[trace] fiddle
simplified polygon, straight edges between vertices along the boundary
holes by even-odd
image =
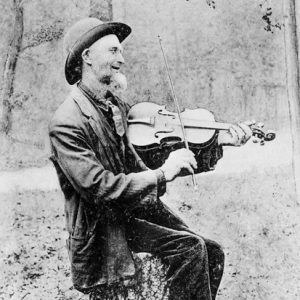
[[[167,111],[165,106],[160,106],[154,103],[149,102],[139,103],[132,107],[128,114],[128,121],[127,136],[129,140],[129,144],[134,146],[143,161],[147,161],[150,168],[156,168],[161,166],[171,151],[184,147],[191,150],[196,155],[202,155],[206,162],[204,166],[199,166],[192,175],[193,185],[196,190],[197,186],[194,173],[211,170],[210,163],[206,163],[210,160],[204,149],[211,144],[217,139],[219,130],[229,130],[232,124],[226,123],[216,122],[212,113],[208,110],[202,109],[187,110],[180,112],[179,104],[176,96],[173,81],[169,69],[167,60],[162,45],[162,40],[159,35],[158,38],[168,76],[173,98],[177,113]],[[262,129],[264,124],[252,122],[249,125],[256,142],[259,141],[262,146],[265,141],[269,141],[275,139],[275,133],[271,131],[265,133]],[[217,148],[214,153],[218,153]]]
[[[140,150],[160,148],[165,144],[171,144],[183,142],[186,137],[189,147],[200,150],[210,145],[216,137],[218,130],[229,130],[231,123],[216,122],[214,116],[210,111],[201,108],[193,109],[187,109],[180,113],[180,121],[178,114],[168,111],[165,106],[161,106],[157,104],[149,102],[143,102],[135,105],[131,108],[127,116],[128,128],[128,138],[133,145]],[[263,131],[263,123],[256,124],[253,120],[252,122],[248,124],[252,131],[254,138],[254,142],[258,142],[262,145],[267,141],[274,140],[276,135],[274,131]],[[181,120],[184,127],[184,138],[183,133],[181,126]]]

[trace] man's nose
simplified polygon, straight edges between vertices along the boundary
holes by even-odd
[[[125,62],[124,58],[121,52],[119,52],[117,59],[119,63],[124,64]]]

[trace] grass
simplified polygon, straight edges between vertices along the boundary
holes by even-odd
[[[238,174],[197,176],[199,191],[194,191],[189,177],[178,179],[169,186],[166,202],[183,216],[189,225],[202,235],[220,242],[224,247],[226,255],[226,267],[219,294],[219,300],[262,299],[267,300],[298,299],[300,292],[298,284],[298,275],[300,271],[300,258],[298,253],[299,241],[298,218],[300,209],[295,197],[292,183],[290,179],[291,167],[284,165],[260,171],[256,169]],[[69,265],[65,243],[66,233],[64,229],[63,194],[57,190],[46,192],[37,190],[33,191],[20,191],[1,195],[2,202],[1,219],[1,256],[3,260],[1,264],[0,299],[86,299],[73,289],[70,277]]]
[[[1,150],[0,151],[1,156],[0,165],[0,170],[17,170],[21,168],[34,167],[38,167],[45,166],[49,161],[50,150],[46,142],[41,139],[34,139],[32,134],[28,133],[26,134],[17,136],[13,134],[8,137],[1,134],[0,135]]]
[[[2,276],[0,291],[0,299],[14,299],[18,300],[23,299],[85,299],[72,288],[67,253],[65,246],[65,239],[63,205],[62,194],[58,191],[47,192],[37,191],[30,191],[24,192],[20,191],[0,196],[7,209],[1,213],[2,226],[1,235],[1,244],[5,246],[1,248],[1,256],[4,258],[1,264]]]

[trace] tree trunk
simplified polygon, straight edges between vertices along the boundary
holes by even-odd
[[[12,99],[14,88],[15,72],[20,51],[22,43],[23,33],[23,9],[20,5],[20,0],[13,0],[14,20],[13,32],[12,37],[10,44],[8,48],[7,54],[3,76],[3,81],[2,86],[3,86],[1,98],[2,98],[3,111],[2,112],[2,129],[7,135],[12,127],[12,107],[13,109]]]
[[[297,30],[296,9],[296,4],[295,0],[290,0],[288,1],[284,1],[286,18],[285,19],[285,25],[284,29],[285,37],[286,57],[287,77],[286,75],[287,85],[287,89],[289,105],[289,110],[291,129],[292,138],[293,144],[293,163],[294,175],[296,191],[299,199],[300,195],[300,103],[299,80],[299,59]]]
[[[90,0],[90,17],[95,17],[99,19],[104,22],[111,21],[113,20],[113,13],[112,4],[112,0]]]

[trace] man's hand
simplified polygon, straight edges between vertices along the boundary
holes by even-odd
[[[194,153],[191,151],[184,148],[171,152],[168,158],[160,169],[163,171],[165,177],[167,182],[169,182],[173,180],[178,176],[192,174],[197,167],[197,163],[194,157]]]
[[[243,145],[250,139],[252,135],[252,131],[248,124],[246,123],[238,123],[240,124],[233,125],[230,127],[228,131],[220,131],[218,137],[218,143],[219,145],[228,146],[239,146]]]

